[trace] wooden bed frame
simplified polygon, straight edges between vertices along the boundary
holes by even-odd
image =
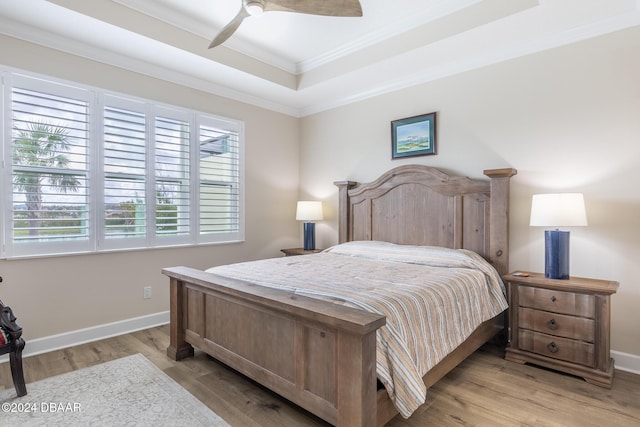
[[[169,357],[178,360],[194,355],[194,346],[330,423],[343,427],[384,425],[398,413],[385,390],[376,388],[376,330],[386,323],[384,316],[223,277],[186,267],[163,268],[163,273],[170,277],[170,345],[167,351]],[[517,170],[509,168],[483,171],[490,181],[454,177],[427,166],[407,165],[390,170],[372,183],[359,185],[350,181],[335,182],[339,189],[339,241],[378,240],[401,244],[433,245],[474,250],[490,261],[501,275],[508,270],[508,225],[509,181]],[[504,328],[503,315],[499,316],[483,324],[461,345],[424,376],[425,385],[431,386],[483,344]]]

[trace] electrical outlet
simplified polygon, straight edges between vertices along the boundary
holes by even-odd
[[[143,297],[144,299],[148,299],[152,298],[152,287],[148,286],[143,288]]]

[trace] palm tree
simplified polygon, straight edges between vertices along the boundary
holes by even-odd
[[[77,192],[81,182],[74,176],[64,173],[55,173],[55,169],[67,169],[69,161],[64,152],[68,152],[70,148],[68,129],[43,122],[32,122],[27,124],[26,129],[18,131],[18,135],[13,142],[13,163],[14,167],[13,182],[16,191],[23,192],[26,198],[27,217],[29,221],[29,235],[38,235],[39,229],[38,221],[41,215],[43,198],[42,190],[43,184],[55,187],[63,193]],[[24,170],[19,166],[25,166]]]

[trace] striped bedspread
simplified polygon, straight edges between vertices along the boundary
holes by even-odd
[[[225,276],[325,300],[385,315],[388,322],[377,332],[377,374],[401,415],[406,418],[426,400],[426,388],[422,380],[426,372],[464,341],[481,323],[507,309],[503,285],[496,270],[475,252],[433,247],[395,245],[383,242],[361,241],[341,244],[314,255],[279,258],[214,267],[206,271]]]

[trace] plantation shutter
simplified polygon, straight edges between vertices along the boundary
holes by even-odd
[[[199,227],[200,241],[229,240],[238,240],[242,238],[241,226],[242,222],[241,209],[242,196],[240,182],[240,148],[241,128],[238,123],[209,117],[201,117],[199,129],[199,143],[200,147],[199,164]]]
[[[129,244],[124,243],[125,246],[142,246],[146,244],[148,222],[147,213],[147,153],[146,134],[147,118],[144,104],[112,97],[105,97],[103,132],[104,136],[102,157],[104,178],[103,190],[104,210],[104,245],[107,249],[114,244],[121,248],[123,239],[130,239]],[[116,239],[117,243],[109,243]]]
[[[155,119],[155,233],[159,243],[164,245],[164,240],[175,242],[188,242],[190,235],[191,210],[190,149],[191,127],[187,116],[180,117],[179,112],[158,110]]]
[[[16,72],[4,71],[2,75],[2,118],[0,122],[3,163],[0,173],[0,218],[4,232],[0,233],[0,258],[95,252],[186,245],[239,242],[244,239],[242,151],[244,134],[243,122],[92,88]]]
[[[3,191],[10,197],[9,212],[5,211],[10,235],[5,239],[6,253],[10,256],[28,255],[34,252],[33,248],[37,247],[39,253],[55,253],[85,251],[90,247],[90,229],[88,196],[89,178],[88,158],[89,142],[89,106],[91,95],[89,91],[19,75],[5,75],[10,91],[5,106],[11,113],[5,132],[6,139],[10,141],[10,181],[4,184]]]

